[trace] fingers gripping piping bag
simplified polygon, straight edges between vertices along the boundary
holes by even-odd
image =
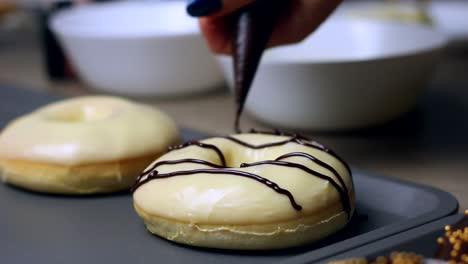
[[[240,119],[246,99],[264,50],[266,48],[282,7],[286,7],[283,0],[259,0],[240,10],[238,14],[236,27],[232,45],[233,49],[233,65],[235,80],[235,92],[237,109],[235,123],[235,128],[236,132],[241,132],[240,125]]]

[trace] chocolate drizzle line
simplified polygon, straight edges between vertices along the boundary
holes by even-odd
[[[136,184],[131,188],[131,192],[134,192],[138,187],[142,185],[140,181],[143,177],[147,176],[151,173],[154,172],[157,167],[164,165],[171,165],[185,163],[192,163],[206,165],[211,167],[220,169],[222,168],[226,168],[226,166],[223,166],[212,163],[204,160],[187,158],[187,159],[161,161],[156,163],[137,177]]]
[[[303,143],[310,142],[305,146],[307,146],[326,152],[326,153],[331,155],[340,161],[345,167],[350,175],[352,174],[349,164],[336,153],[332,150],[324,145],[316,141],[314,141],[302,135],[295,133],[291,133],[283,132],[278,130],[270,131],[259,131],[254,129],[250,129],[249,133],[258,134],[276,135],[283,136],[289,136],[297,139],[296,144],[298,139],[299,140]]]
[[[288,153],[281,156],[275,159],[275,161],[279,161],[287,158],[294,157],[302,157],[306,158],[319,165],[325,168],[331,172],[333,173],[340,183],[341,187],[346,194],[348,194],[348,189],[343,179],[339,174],[333,167],[326,163],[307,153],[301,152],[291,152],[293,153]]]
[[[263,161],[252,163],[245,163],[241,164],[241,168],[256,166],[261,165],[274,165],[295,168],[300,169],[317,177],[327,181],[337,190],[340,196],[340,199],[345,211],[346,211],[349,216],[350,210],[349,196],[348,193],[343,190],[332,178],[326,175],[320,173],[300,164],[295,163],[291,162],[281,161],[276,160],[274,161]],[[341,177],[337,178],[342,180]]]
[[[267,179],[255,174],[228,168],[223,168],[221,169],[197,169],[185,171],[180,171],[162,174],[150,175],[149,174],[147,178],[136,185],[135,189],[149,181],[156,179],[166,178],[178,176],[198,174],[200,173],[217,174],[226,174],[245,177],[255,180],[267,186],[275,191],[288,197],[294,209],[298,210],[302,210],[302,206],[298,205],[295,200],[292,194],[287,190],[282,188],[277,184]]]
[[[222,165],[225,167],[226,167],[226,160],[223,154],[220,149],[216,146],[211,144],[208,144],[197,141],[190,141],[181,145],[174,146],[169,148],[169,152],[170,151],[178,149],[181,149],[186,147],[195,145],[196,146],[203,148],[211,149],[215,151],[219,157]]]
[[[280,194],[286,195],[289,199],[294,209],[301,210],[303,207],[297,204],[292,194],[287,190],[282,188],[277,184],[256,174],[242,171],[227,167],[226,160],[223,153],[217,146],[196,141],[193,141],[170,148],[169,151],[180,149],[191,146],[195,146],[212,150],[216,152],[220,159],[222,165],[215,164],[204,160],[196,159],[186,159],[162,161],[156,163],[140,175],[131,190],[133,192],[142,185],[154,179],[165,178],[203,173],[216,174],[226,174],[245,177],[255,180],[265,185]],[[299,152],[292,152],[283,155],[274,160],[270,160],[251,163],[245,163],[241,164],[241,168],[263,165],[272,165],[292,167],[299,169],[322,179],[326,180],[336,189],[340,196],[340,199],[344,209],[347,213],[350,219],[351,213],[350,199],[347,187],[343,179],[335,169],[326,163],[307,153]],[[264,132],[252,131],[252,133],[272,134],[276,135],[291,136],[291,138],[286,140],[259,145],[253,145],[230,136],[224,136],[220,137],[249,148],[254,149],[258,149],[279,146],[289,143],[296,143],[305,146],[318,149],[327,153],[335,157],[342,162],[351,175],[349,167],[345,162],[330,150],[317,142],[311,141],[304,137],[296,134],[292,135],[286,134],[278,131],[272,132]],[[332,172],[338,180],[339,184],[330,177],[300,164],[284,161],[282,160],[291,157],[304,157]],[[182,163],[193,163],[205,165],[212,168],[207,168],[173,172],[169,173],[160,173],[156,170],[158,166],[167,165],[180,164]]]
[[[305,146],[317,149],[325,152],[331,155],[337,159],[343,164],[351,175],[351,170],[349,166],[343,159],[330,149],[319,143],[315,141],[311,141],[301,135],[295,134],[287,134],[282,132],[278,132],[281,134],[276,134],[276,132],[272,132],[271,135],[291,136],[291,138],[283,141],[276,142],[259,145],[253,145],[242,141],[235,138],[231,136],[221,136],[224,138],[239,144],[246,147],[254,149],[259,149],[284,145],[288,143],[296,143]],[[269,134],[264,132],[252,132],[254,133]]]
[[[220,149],[216,146],[211,144],[208,144],[197,141],[190,141],[183,144],[169,147],[168,152],[179,149],[185,148],[191,146],[197,146],[203,148],[210,149],[216,152],[221,162],[222,166],[217,165],[209,162],[197,159],[185,159],[186,162],[189,162],[189,160],[193,163],[205,163],[205,165],[215,165],[219,167],[220,168],[225,168],[226,166],[226,160],[223,154]],[[145,176],[146,176],[156,169],[159,165],[164,165],[160,163],[169,164],[179,164],[175,161],[172,161],[175,163],[171,163],[171,161],[165,161],[166,162],[159,162],[155,164],[151,167],[142,173],[137,177],[136,182],[137,183]],[[131,189],[132,192],[138,188],[139,184],[135,184]]]

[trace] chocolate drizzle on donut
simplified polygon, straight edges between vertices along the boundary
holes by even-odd
[[[216,146],[211,144],[208,144],[197,141],[190,141],[184,144],[170,147],[169,146],[169,151],[180,149],[190,146],[195,145],[202,148],[213,149],[211,150],[215,151],[220,159],[221,163],[225,168],[226,166],[226,160],[223,154],[220,149]]]
[[[276,192],[287,196],[295,210],[302,210],[302,206],[298,205],[291,192],[287,190],[282,188],[277,184],[271,181],[256,174],[251,173],[229,168],[217,168],[215,169],[197,169],[185,171],[180,171],[168,173],[161,174],[157,173],[153,174],[154,170],[147,177],[147,178],[138,183],[134,188],[134,190],[145,183],[154,179],[168,178],[178,176],[198,174],[202,173],[213,174],[227,174],[231,175],[244,177],[252,179],[257,181],[267,186],[272,189]],[[193,160],[189,162],[191,162],[207,164],[208,162],[200,160]],[[188,161],[179,160],[175,163],[183,163]],[[217,166],[216,164],[212,164],[209,166]]]
[[[273,132],[267,131],[259,131],[254,129],[250,129],[249,133],[258,134],[276,135],[283,136],[288,136],[292,138],[288,140],[290,141],[285,141],[284,144],[291,142],[295,142],[296,143],[323,151],[331,155],[340,161],[345,167],[350,175],[351,175],[351,170],[348,164],[337,154],[332,150],[324,145],[316,141],[311,140],[308,138],[302,135],[295,133],[290,133],[284,132],[277,130],[271,131]],[[334,170],[331,166],[327,166],[332,169]],[[342,177],[336,176],[340,179]],[[325,165],[326,163],[321,162]]]
[[[348,189],[343,179],[339,174],[333,167],[326,163],[322,161],[307,153],[301,152],[291,152],[293,153],[288,153],[281,156],[275,159],[275,161],[279,161],[287,158],[294,157],[304,157],[321,166],[324,167],[333,173],[340,183],[345,193],[348,194]]]
[[[168,178],[178,176],[184,176],[203,173],[214,174],[227,174],[249,178],[257,181],[272,189],[278,193],[287,196],[293,208],[299,211],[302,207],[295,200],[291,192],[282,188],[277,184],[259,175],[243,171],[228,167],[223,153],[217,146],[196,141],[192,141],[184,144],[169,148],[170,151],[187,147],[193,146],[210,149],[216,152],[220,159],[222,165],[215,164],[204,160],[194,159],[167,160],[158,162],[142,173],[138,178],[136,183],[132,188],[132,193],[142,185],[154,179]],[[343,179],[340,175],[333,167],[313,156],[307,153],[301,152],[293,152],[282,155],[274,160],[269,160],[252,163],[244,163],[239,166],[242,168],[265,165],[284,166],[299,169],[319,178],[327,181],[336,189],[340,196],[341,203],[349,218],[351,215],[351,210],[350,199],[347,187]],[[259,145],[253,145],[238,139],[231,136],[224,136],[220,137],[248,148],[255,149],[259,149],[284,145],[290,143],[294,143],[321,150],[333,156],[343,163],[346,169],[351,173],[349,166],[331,150],[320,144],[314,141],[311,141],[304,137],[296,134],[292,135],[279,132],[264,132],[252,131],[251,133],[271,134],[275,135],[290,136],[291,138],[281,141]],[[337,182],[331,177],[323,174],[298,163],[290,162],[283,160],[292,157],[298,157],[305,158],[321,166],[331,172],[337,178]],[[166,173],[159,173],[156,169],[161,166],[168,165],[180,164],[183,163],[193,163],[207,166],[210,168],[204,168]]]

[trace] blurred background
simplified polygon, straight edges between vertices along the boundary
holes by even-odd
[[[0,75],[2,80],[11,80],[34,85],[39,83],[49,85],[48,80],[62,80],[80,77],[75,71],[69,56],[64,55],[64,43],[59,43],[57,34],[52,33],[50,22],[51,17],[59,11],[98,2],[136,2],[149,4],[164,1],[164,0],[129,0],[125,1],[113,0],[0,0],[0,13],[1,61],[6,63],[9,68],[25,66],[17,60],[22,60],[15,53],[9,52],[8,48],[23,49],[24,57],[28,59],[29,64],[34,64],[41,67],[41,70],[36,70],[28,73],[26,78],[11,75],[14,71]],[[336,13],[343,14],[352,17],[363,17],[376,20],[390,20],[409,23],[423,24],[432,27],[448,37],[450,52],[455,52],[457,56],[467,56],[467,51],[466,39],[468,39],[467,0],[379,0],[371,1],[345,0]],[[114,23],[103,21],[90,22],[89,27],[106,27],[98,23]],[[181,18],[173,18],[164,23],[168,24],[177,24],[176,20]],[[182,2],[178,1],[165,0],[166,2]],[[110,19],[118,19],[117,16]],[[81,23],[78,19],[76,23]],[[22,70],[18,70],[19,75]],[[183,21],[187,24],[192,23]]]
[[[461,207],[468,208],[468,197],[466,192],[468,144],[468,0],[423,0],[417,1],[378,0],[372,1],[345,1],[325,24],[312,36],[300,44],[271,50],[266,53],[247,104],[247,114],[243,121],[243,127],[269,128],[273,127],[303,131],[334,147],[356,166],[441,187],[461,197]],[[185,15],[185,1],[167,0],[101,1],[92,4],[90,0],[63,1],[55,0],[0,0],[0,98],[2,86],[33,90],[64,97],[98,93],[123,95],[156,105],[173,116],[180,125],[214,133],[231,133],[234,116],[234,101],[229,89],[232,82],[230,58],[211,55],[198,31],[196,20]]]

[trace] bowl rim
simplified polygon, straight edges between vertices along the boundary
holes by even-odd
[[[59,24],[67,17],[75,15],[78,12],[82,12],[88,10],[95,10],[107,7],[118,8],[122,6],[133,6],[139,8],[143,6],[149,7],[147,6],[155,7],[173,5],[185,5],[185,1],[181,0],[177,0],[167,1],[159,0],[157,1],[129,1],[107,2],[93,2],[83,5],[64,9],[58,11],[50,17],[47,23],[53,33],[62,37],[73,38],[117,40],[122,39],[150,39],[154,38],[165,39],[188,37],[197,37],[201,35],[199,30],[194,30],[190,29],[177,32],[163,32],[155,30],[151,30],[143,32],[135,32],[131,33],[127,32],[123,33],[103,32],[104,31],[96,32],[67,30]]]
[[[464,0],[454,0],[444,1],[438,0],[440,1],[431,1],[424,7],[425,11],[432,21],[432,27],[444,33],[448,38],[449,42],[460,40],[468,40],[468,30],[464,30],[447,28],[442,21],[444,16],[449,15],[450,10],[456,8],[460,9],[463,11],[468,10],[468,1]],[[397,10],[407,12],[412,11],[416,8],[418,8],[418,4],[409,1],[407,2],[379,2],[368,0],[361,0],[363,1],[348,2],[344,2],[339,6],[337,10],[340,15],[353,16],[353,12],[358,12],[364,11],[363,13],[371,12],[375,10],[380,11],[384,8],[390,8],[393,10]]]
[[[442,52],[447,47],[449,40],[447,36],[439,31],[428,26],[419,24],[396,21],[377,20],[369,18],[349,17],[330,17],[328,23],[363,23],[387,26],[398,26],[407,28],[411,28],[414,30],[425,31],[431,35],[432,43],[420,48],[414,49],[391,52],[390,54],[369,54],[352,57],[317,58],[300,59],[302,60],[271,57],[263,57],[261,63],[264,65],[324,65],[351,64],[373,62],[398,59],[415,56],[423,55],[429,53],[433,53]],[[270,48],[268,52],[275,52],[276,49],[281,49],[288,46],[290,48],[302,43],[292,44]],[[220,54],[215,57],[222,61],[230,60],[229,56]],[[309,38],[313,33],[308,37],[305,39]]]

